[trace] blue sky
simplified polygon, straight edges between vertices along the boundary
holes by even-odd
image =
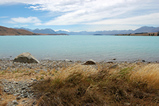
[[[15,28],[16,27],[23,27],[33,29],[40,28],[38,29],[46,28],[50,28],[54,30],[58,30],[81,31],[86,31],[109,30],[121,30],[136,29],[142,26],[150,26],[159,27],[159,0],[1,0],[0,3],[0,25],[3,26]]]

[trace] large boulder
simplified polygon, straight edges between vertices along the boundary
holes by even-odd
[[[96,62],[93,60],[91,59],[83,63],[83,65],[96,65]]]
[[[13,61],[14,62],[27,63],[39,63],[39,61],[29,53],[27,52],[25,53],[23,53],[17,56]]]

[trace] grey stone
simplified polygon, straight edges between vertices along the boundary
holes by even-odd
[[[36,105],[37,103],[35,100],[32,104],[32,105]]]
[[[27,63],[39,63],[39,61],[29,53],[27,52],[25,53],[23,53],[17,56],[13,61],[14,62]]]
[[[93,60],[91,59],[83,63],[83,65],[95,65],[97,63]]]
[[[119,67],[118,66],[118,64],[114,65],[108,68],[111,69]]]
[[[22,98],[19,96],[15,98],[17,99],[15,100],[20,100]]]
[[[7,93],[11,91],[8,89],[4,89],[4,93],[5,92]]]
[[[23,97],[26,98],[29,96],[27,94],[23,94]]]
[[[18,102],[15,100],[12,101],[13,105],[18,105]]]
[[[124,103],[124,105],[129,106],[132,104],[130,103]]]
[[[28,102],[26,100],[22,100],[22,104],[24,104]]]
[[[14,96],[19,96],[21,94],[19,93],[15,93]]]
[[[33,78],[31,79],[34,83],[35,82],[38,80]]]
[[[63,60],[66,62],[73,62],[71,60],[67,59]]]
[[[27,88],[23,87],[22,86],[22,90],[25,90]]]

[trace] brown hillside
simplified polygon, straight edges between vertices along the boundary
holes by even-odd
[[[20,29],[7,28],[7,27],[0,26],[0,35],[38,35],[34,33],[26,30]]]

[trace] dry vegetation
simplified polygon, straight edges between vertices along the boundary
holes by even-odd
[[[55,75],[55,76],[43,81],[39,82],[39,83],[34,85],[34,89],[37,90],[37,94],[39,94],[37,98],[39,106],[52,106],[59,105],[63,106],[78,105],[92,105],[90,106],[99,105],[159,105],[159,64],[152,64],[141,67],[135,65],[131,67],[123,68],[116,67],[115,70],[111,68],[106,68],[103,66],[98,65],[98,69],[89,66],[85,66],[77,65],[73,67],[66,68],[65,70],[58,71]]]
[[[28,72],[27,69],[20,69],[16,71],[11,72],[7,71],[1,71],[0,76],[9,80],[20,80],[24,79],[36,78],[39,82],[33,84],[33,88],[36,92],[37,96],[37,106],[69,106],[73,105],[92,106],[108,106],[106,105],[114,106],[118,106],[129,105],[133,106],[137,105],[141,106],[146,105],[156,106],[159,105],[159,64],[155,63],[146,64],[142,63],[137,64],[135,63],[125,63],[115,64],[103,63],[99,63],[95,66],[81,65],[76,63],[67,67],[61,67],[57,72],[57,69],[49,69],[46,71],[41,70],[38,74],[33,70],[35,69],[31,69]],[[0,89],[0,95],[2,95],[2,91]]]

